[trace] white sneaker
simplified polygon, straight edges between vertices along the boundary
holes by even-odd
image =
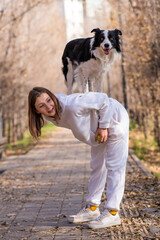
[[[100,212],[98,207],[95,211],[89,210],[91,209],[84,207],[86,208],[84,208],[79,212],[75,215],[72,215],[68,216],[68,221],[73,223],[84,222],[95,220],[99,215],[100,217]]]
[[[105,210],[98,218],[93,221],[91,221],[87,224],[89,228],[95,228],[93,229],[102,228],[118,225],[122,224],[121,223],[121,220],[117,211],[116,215],[114,215],[110,214],[108,210]]]

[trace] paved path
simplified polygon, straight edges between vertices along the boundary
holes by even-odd
[[[158,184],[156,179],[144,169],[134,155],[129,155],[128,161],[125,193],[121,207],[120,214],[122,218],[122,225],[104,229],[94,230],[89,229],[83,224],[71,224],[67,222],[66,215],[76,213],[80,208],[84,206],[90,169],[89,167],[90,151],[90,147],[77,141],[68,130],[58,130],[48,138],[42,141],[33,149],[25,155],[11,157],[0,162],[0,170],[8,169],[4,173],[0,175],[0,240],[94,240],[101,240],[129,239],[133,240],[138,239],[159,239],[160,235],[159,232],[158,219],[159,215],[158,208],[160,194],[158,191]],[[101,210],[103,210],[103,205],[106,198],[105,193],[103,195]]]

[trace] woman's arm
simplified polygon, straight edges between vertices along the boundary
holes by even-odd
[[[80,115],[81,114],[83,114],[83,111],[93,110],[97,110],[99,114],[99,119],[98,124],[99,128],[104,129],[106,129],[110,127],[110,122],[114,112],[114,107],[113,107],[111,102],[110,102],[108,97],[107,94],[103,93],[91,92],[85,94],[79,95],[78,103],[78,107],[76,108],[77,112],[79,108]]]
[[[110,125],[111,117],[112,119],[114,109],[110,102],[108,97],[107,94],[103,93],[88,93],[88,100],[89,104],[87,104],[90,109],[94,109],[98,110],[99,114],[98,128],[95,135],[95,140],[100,142],[98,143],[101,143],[106,142],[108,138],[108,129]],[[98,138],[99,135],[99,140]]]

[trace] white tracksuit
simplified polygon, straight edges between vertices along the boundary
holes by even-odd
[[[59,94],[55,94],[59,101],[62,108],[62,114],[60,122],[57,125],[53,118],[49,117],[44,117],[48,120],[52,122],[57,126],[67,128],[72,130],[74,136],[79,140],[91,146],[91,160],[90,164],[92,169],[88,188],[89,192],[86,202],[95,205],[99,205],[101,202],[101,197],[105,187],[106,179],[107,177],[107,200],[105,206],[106,208],[111,209],[119,210],[121,200],[124,192],[126,163],[128,154],[129,123],[128,115],[124,107],[116,100],[108,97],[105,93],[90,92],[85,94],[79,93],[69,95]],[[99,144],[95,139],[95,134],[98,127],[101,128],[108,128],[109,135],[107,141],[104,143]]]

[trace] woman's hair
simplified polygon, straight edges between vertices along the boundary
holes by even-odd
[[[61,117],[61,115],[62,109],[58,100],[55,95],[48,90],[48,89],[41,87],[35,87],[29,92],[28,101],[28,114],[29,130],[31,134],[34,138],[38,140],[38,136],[39,138],[41,135],[41,129],[44,125],[44,120],[41,114],[37,113],[35,106],[36,99],[43,93],[47,93],[53,101],[55,105],[55,114],[54,118],[56,122],[57,123],[58,123]]]

